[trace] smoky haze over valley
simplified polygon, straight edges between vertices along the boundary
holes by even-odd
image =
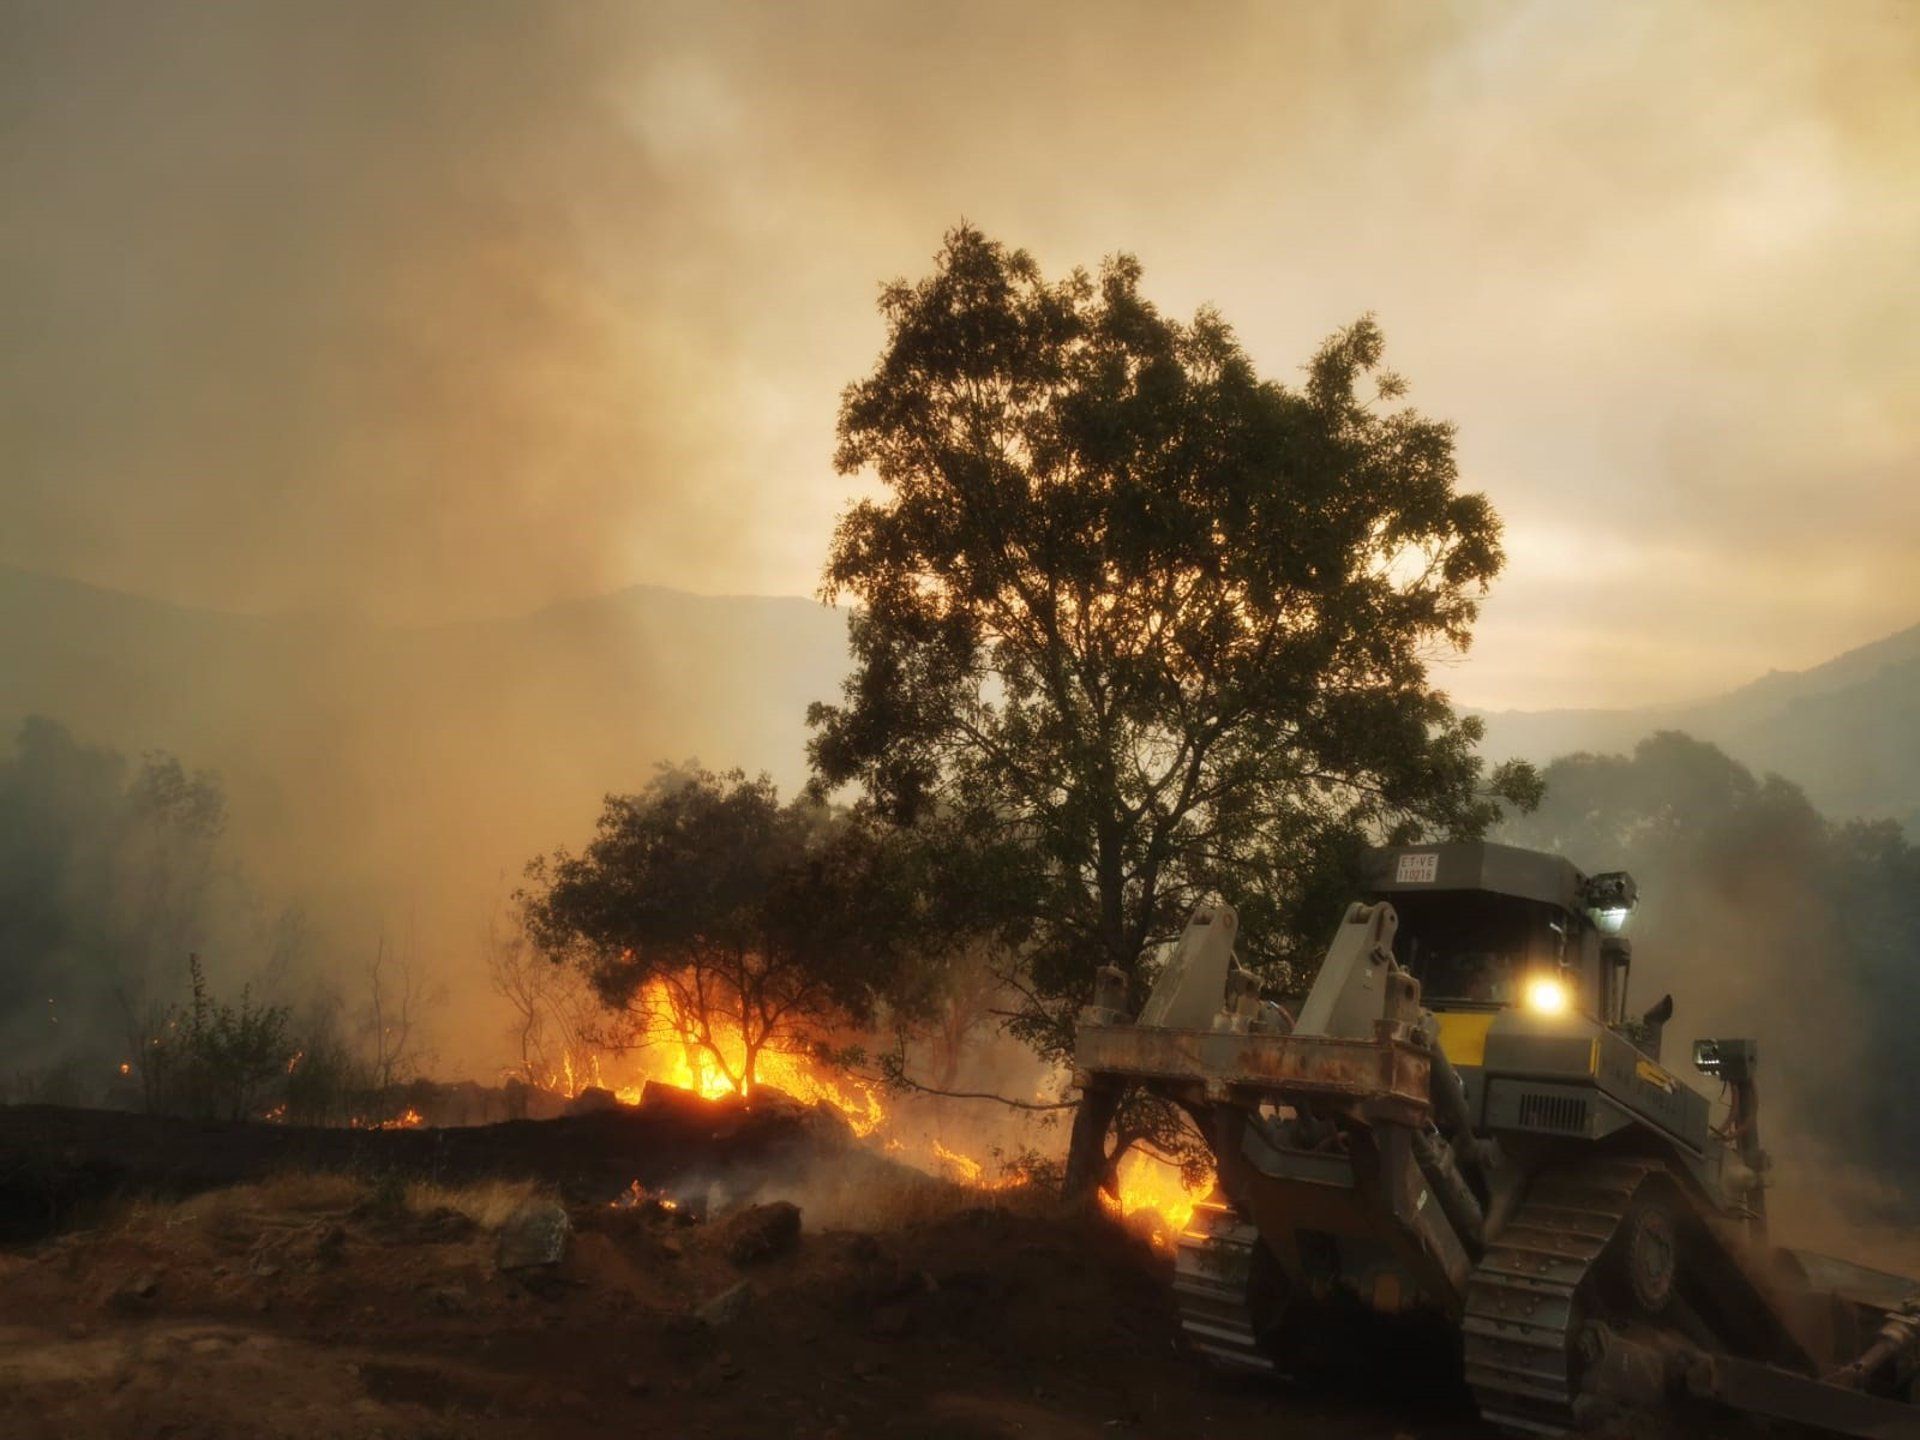
[[[131,757],[158,746],[224,777],[233,850],[274,898],[303,906],[336,961],[390,938],[445,975],[471,974],[477,939],[534,852],[583,841],[602,792],[639,787],[661,760],[767,768],[788,792],[804,777],[802,712],[844,672],[844,617],[811,601],[834,517],[862,487],[830,468],[837,394],[879,351],[878,282],[924,272],[943,230],[964,216],[1058,272],[1124,248],[1142,259],[1145,292],[1176,313],[1216,304],[1264,373],[1291,383],[1321,337],[1371,310],[1418,407],[1457,423],[1464,483],[1493,499],[1510,555],[1467,657],[1436,657],[1456,700],[1492,713],[1488,751],[1542,758],[1676,724],[1800,781],[1830,813],[1914,820],[1920,788],[1909,740],[1920,720],[1918,413],[1920,32],[1912,6],[1455,4],[973,7],[371,4],[234,8],[0,0],[0,724],[40,713]]]

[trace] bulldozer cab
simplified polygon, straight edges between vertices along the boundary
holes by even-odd
[[[1626,1014],[1629,953],[1625,943],[1605,931],[1618,928],[1632,902],[1632,881],[1623,874],[1588,878],[1560,857],[1487,842],[1455,842],[1437,845],[1381,849],[1370,856],[1366,878],[1369,898],[1391,902],[1399,919],[1394,957],[1421,982],[1422,1003],[1436,1012],[1495,1011],[1523,1004],[1584,1014],[1611,1026],[1621,1024]]]

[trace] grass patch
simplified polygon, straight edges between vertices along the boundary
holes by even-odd
[[[351,1174],[319,1171],[296,1171],[278,1175],[252,1186],[240,1187],[233,1193],[246,1193],[255,1205],[267,1211],[299,1214],[350,1209],[364,1197],[367,1189],[365,1181]]]
[[[367,1183],[354,1176],[332,1172],[296,1171],[273,1176],[261,1181],[203,1192],[180,1200],[134,1199],[122,1207],[117,1215],[119,1227],[126,1230],[187,1227],[216,1239],[240,1240],[263,1228],[302,1221],[323,1214],[344,1214],[367,1195]]]
[[[406,1180],[396,1174],[372,1178],[346,1173],[322,1171],[291,1171],[257,1182],[208,1191],[181,1200],[131,1199],[116,1209],[112,1224],[123,1232],[186,1228],[216,1240],[240,1243],[263,1231],[301,1224],[326,1215],[342,1217],[375,1208],[389,1215],[424,1215],[439,1210],[455,1210],[486,1230],[496,1229],[517,1209],[532,1200],[554,1198],[552,1188],[533,1181],[488,1180],[456,1186]]]
[[[412,1182],[404,1188],[404,1205],[408,1211],[422,1214],[443,1209],[453,1210],[468,1217],[485,1230],[497,1229],[517,1210],[530,1202],[555,1198],[551,1187],[531,1180],[490,1180],[454,1187],[425,1182]]]

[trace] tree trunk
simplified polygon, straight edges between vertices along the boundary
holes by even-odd
[[[1106,1138],[1124,1093],[1124,1087],[1110,1082],[1095,1081],[1084,1088],[1072,1127],[1062,1197],[1071,1204],[1091,1204],[1105,1179],[1107,1169]]]

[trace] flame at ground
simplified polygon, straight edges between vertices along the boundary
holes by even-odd
[[[857,1136],[868,1137],[886,1121],[886,1111],[876,1087],[805,1054],[766,1046],[756,1055],[752,1076],[747,1078],[747,1046],[739,1023],[719,1012],[708,1017],[713,1045],[670,1037],[640,1046],[606,1065],[617,1077],[605,1078],[600,1055],[585,1056],[577,1067],[573,1055],[564,1058],[562,1073],[549,1078],[549,1086],[571,1097],[590,1086],[611,1090],[623,1103],[638,1104],[649,1081],[693,1091],[711,1100],[761,1087],[777,1090],[805,1103],[829,1105],[842,1114]],[[670,1015],[673,1007],[662,986],[651,986],[641,1008],[656,1014]]]
[[[609,1203],[612,1209],[653,1209],[669,1214],[677,1213],[680,1208],[678,1201],[665,1193],[648,1189],[639,1179],[633,1179],[626,1191]]]
[[[885,1120],[885,1109],[874,1087],[856,1078],[837,1074],[808,1056],[764,1049],[758,1056],[752,1085],[778,1090],[806,1103],[825,1103],[840,1111],[858,1136],[869,1136]],[[647,1066],[643,1080],[619,1086],[615,1092],[623,1102],[638,1104],[646,1081],[652,1080],[697,1092],[710,1100],[744,1091],[728,1071],[741,1075],[745,1067],[745,1045],[739,1041],[737,1028],[725,1027],[717,1042],[729,1061],[724,1068],[712,1054],[690,1046],[647,1047],[655,1063]]]
[[[760,1050],[750,1080],[744,1083],[747,1047],[738,1023],[718,1012],[708,1017],[712,1046],[689,1039],[693,1026],[675,1023],[669,995],[657,982],[644,996],[640,1009],[667,1019],[661,1038],[615,1055],[566,1055],[560,1073],[550,1076],[546,1087],[572,1097],[593,1086],[610,1091],[625,1104],[639,1104],[650,1081],[717,1099],[763,1087],[837,1110],[860,1138],[872,1137],[887,1153],[967,1187],[986,1192],[1015,1190],[1033,1179],[1033,1172],[1013,1161],[1000,1165],[1000,1175],[990,1174],[988,1164],[909,1123],[898,1131],[876,1085],[810,1055],[769,1047]],[[1101,1194],[1101,1200],[1113,1214],[1169,1250],[1189,1223],[1197,1200],[1213,1187],[1210,1175],[1193,1188],[1184,1184],[1179,1168],[1133,1148],[1119,1162],[1117,1197]],[[1050,1100],[1051,1090],[1035,1097]]]
[[[999,1190],[1012,1188],[1023,1182],[1019,1174],[1007,1174],[996,1180],[987,1178],[981,1162],[950,1148],[938,1140],[933,1140],[930,1147],[933,1155],[949,1171],[949,1177],[971,1188],[987,1190]]]
[[[1211,1175],[1194,1188],[1188,1186],[1179,1167],[1165,1162],[1137,1148],[1128,1150],[1117,1167],[1117,1195],[1100,1194],[1101,1203],[1114,1215],[1145,1230],[1157,1246],[1170,1249],[1190,1223],[1196,1201],[1213,1188]]]
[[[381,1120],[373,1120],[360,1117],[352,1117],[349,1121],[349,1128],[380,1130],[418,1128],[424,1125],[424,1116],[417,1110],[409,1105],[399,1116]]]

